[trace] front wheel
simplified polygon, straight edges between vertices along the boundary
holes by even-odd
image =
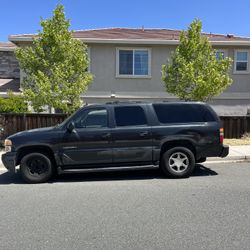
[[[21,175],[24,180],[29,183],[40,183],[48,181],[52,176],[53,174],[53,167],[52,163],[50,159],[47,155],[40,153],[31,153],[24,156],[21,161],[20,168]]]
[[[175,147],[173,148],[168,150],[163,154],[161,162],[161,168],[165,174],[166,175],[170,177],[177,178],[182,178],[189,177],[192,173],[194,169],[195,165],[195,158],[193,152],[187,148],[183,147]]]

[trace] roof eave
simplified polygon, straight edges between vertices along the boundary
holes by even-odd
[[[169,40],[149,39],[110,39],[82,38],[76,38],[86,43],[101,43],[120,44],[146,44],[151,45],[149,44],[164,45],[179,45],[181,41],[177,40]],[[250,41],[241,41],[237,40],[239,41],[210,41],[212,45],[217,45],[236,46],[250,46]]]
[[[14,47],[0,47],[0,51],[13,51],[17,48]]]
[[[149,39],[109,39],[89,38],[75,38],[87,43],[94,43],[99,44],[103,43],[112,44],[144,44],[151,45],[149,44],[164,45],[177,45],[179,44],[179,40],[169,40]],[[236,40],[234,41],[210,41],[212,45],[237,46],[250,46],[250,41],[242,41]],[[30,42],[34,41],[32,37],[19,37],[11,36],[10,35],[9,40],[10,41],[16,44],[16,43],[23,42]]]
[[[33,38],[31,37],[25,37],[17,36],[19,37],[13,36],[9,36],[8,39],[9,41],[14,43],[15,44],[18,42],[32,42],[33,40]]]
[[[250,41],[241,41],[237,40],[239,41],[235,40],[237,41],[210,41],[212,45],[217,45],[232,46],[250,46]]]
[[[177,45],[179,44],[179,40],[165,40],[147,39],[106,39],[88,38],[75,38],[84,42],[85,43],[98,43],[117,44],[149,44],[147,45],[154,44],[164,44],[173,45]]]

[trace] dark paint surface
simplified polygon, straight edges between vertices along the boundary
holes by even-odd
[[[64,138],[63,136],[62,142],[59,146],[62,151],[64,155],[63,160],[63,164],[67,165],[68,164],[78,165],[98,163],[112,163],[112,154],[111,137],[111,133],[109,128],[99,129],[98,130],[94,129],[86,129],[82,128],[80,129],[75,129],[70,133],[65,133]]]

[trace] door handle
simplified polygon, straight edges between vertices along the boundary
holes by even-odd
[[[106,133],[101,136],[103,139],[109,138],[111,135],[111,133]]]
[[[150,133],[147,131],[143,131],[138,134],[142,137],[149,135],[148,134]]]

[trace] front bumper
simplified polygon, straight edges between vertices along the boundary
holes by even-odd
[[[8,169],[11,172],[16,172],[16,152],[8,152],[2,155],[2,160],[3,164],[7,170]]]
[[[229,146],[225,145],[222,146],[222,150],[220,156],[220,157],[224,158],[225,157],[229,154]]]

